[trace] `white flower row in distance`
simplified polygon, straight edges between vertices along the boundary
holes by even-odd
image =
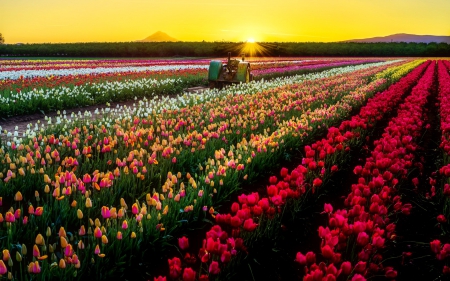
[[[133,72],[143,72],[150,71],[154,72],[165,71],[173,71],[189,69],[208,69],[209,65],[155,65],[142,67],[137,66],[119,67],[110,67],[88,68],[76,68],[58,69],[36,70],[28,70],[6,71],[0,71],[0,80],[6,80],[4,79],[15,80],[25,78],[43,77],[56,76],[83,75],[112,73]]]

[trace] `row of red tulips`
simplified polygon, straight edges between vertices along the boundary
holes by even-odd
[[[327,138],[305,147],[306,156],[303,160],[303,163],[289,174],[286,168],[281,169],[282,180],[278,181],[277,177],[273,176],[269,179],[270,184],[267,188],[267,196],[262,197],[257,193],[252,193],[248,195],[243,194],[231,205],[231,213],[215,215],[217,225],[212,228],[220,232],[217,236],[208,232],[198,256],[208,273],[199,276],[199,280],[205,280],[218,274],[225,263],[229,262],[227,249],[225,242],[228,237],[242,237],[246,244],[261,233],[275,221],[279,221],[283,209],[291,207],[306,196],[314,194],[324,183],[339,167],[336,163],[342,162],[345,155],[350,151],[350,147],[357,145],[365,140],[364,136],[382,116],[398,104],[403,94],[410,89],[429,63],[417,68],[404,78],[384,92],[369,100],[368,104],[362,108],[360,114],[347,121],[343,122],[339,128],[330,128]],[[171,279],[180,277],[184,280],[195,280],[195,273],[190,266],[191,254],[183,262],[174,263],[173,259],[169,260],[170,274]],[[183,249],[186,240],[183,236],[179,246]],[[223,231],[221,226],[225,229],[230,229],[229,233]],[[165,280],[162,276],[154,280]],[[311,258],[313,254],[311,253],[306,255]],[[246,250],[241,245],[240,250]]]
[[[438,223],[445,223],[450,216],[450,135],[450,76],[449,72],[450,68],[450,61],[440,61],[438,65],[439,97],[438,95],[439,105],[440,129],[442,134],[440,146],[443,157],[443,164],[438,173],[442,176],[442,187],[440,191],[436,191],[436,180],[432,179],[432,186],[429,194],[440,202],[442,213],[437,217]],[[430,242],[431,251],[433,252],[437,259],[445,263],[442,270],[442,274],[450,275],[450,259],[446,258],[450,256],[450,241],[447,239],[442,239],[443,241],[435,239]]]
[[[375,147],[363,166],[354,167],[354,173],[359,176],[358,183],[352,184],[351,190],[344,202],[345,208],[334,211],[330,204],[325,204],[324,210],[329,216],[328,226],[319,228],[319,235],[322,239],[321,253],[326,262],[317,265],[314,258],[315,254],[311,252],[304,256],[300,253],[296,256],[299,263],[307,265],[304,280],[335,280],[341,274],[348,276],[354,281],[366,280],[368,277],[384,273],[387,278],[393,278],[397,277],[397,271],[391,267],[383,265],[383,248],[396,239],[395,231],[396,227],[395,219],[410,213],[412,205],[408,203],[403,203],[397,192],[397,188],[407,177],[408,172],[413,168],[414,152],[417,146],[415,140],[420,134],[422,128],[424,107],[433,85],[435,70],[435,62],[428,66],[424,75],[398,110],[398,115],[390,121],[381,138],[373,143]]]

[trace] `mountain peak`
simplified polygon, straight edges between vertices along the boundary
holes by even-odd
[[[180,41],[176,39],[161,31],[158,31],[156,32],[142,40],[137,40],[140,42],[173,42]]]

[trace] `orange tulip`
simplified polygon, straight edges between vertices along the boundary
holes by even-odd
[[[35,243],[38,245],[45,245],[45,241],[43,236],[39,233],[36,237],[35,239]]]
[[[59,264],[59,268],[64,269],[66,268],[66,264],[64,260],[65,259],[60,259]]]
[[[60,244],[62,248],[66,248],[68,244],[68,243],[66,239],[66,238],[61,236],[60,239]]]
[[[16,201],[22,201],[23,199],[23,197],[20,191],[19,191],[15,194],[14,199]]]
[[[2,261],[4,260],[0,260],[0,275],[3,275],[7,273],[8,271],[6,266],[4,262]]]
[[[8,249],[4,249],[3,252],[3,261],[8,261],[10,258],[10,254]]]
[[[65,227],[60,227],[59,233],[58,233],[60,237],[66,237],[67,235],[66,236],[66,232],[64,228]]]

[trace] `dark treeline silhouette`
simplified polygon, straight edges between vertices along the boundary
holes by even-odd
[[[0,56],[5,57],[11,56],[30,57],[178,57],[221,57],[232,51],[232,56],[239,56],[242,50],[247,50],[246,43],[224,42],[123,42],[119,43],[75,43],[53,44],[0,44]],[[450,56],[450,44],[442,43],[338,43],[288,43],[257,43],[257,52],[246,55],[257,56],[324,56],[347,57],[367,56],[388,57],[443,57]]]

